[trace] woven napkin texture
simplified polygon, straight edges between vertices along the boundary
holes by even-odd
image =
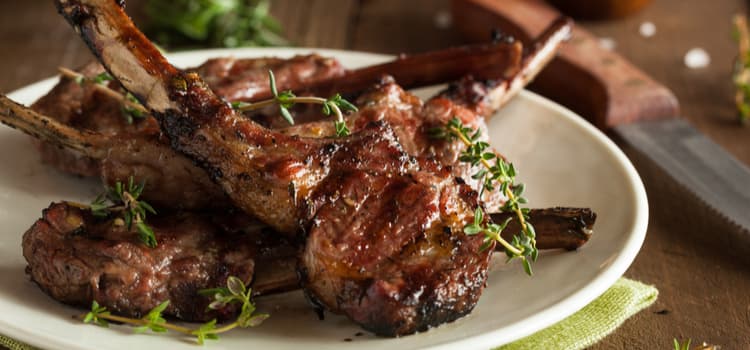
[[[500,347],[495,350],[524,350],[531,349],[572,350],[583,349],[599,341],[619,327],[625,320],[654,303],[658,295],[658,291],[655,287],[621,277],[617,282],[600,297],[571,316],[550,327],[514,342]]]
[[[582,349],[595,343],[613,331],[631,316],[654,303],[658,295],[658,291],[655,287],[625,278],[621,278],[600,297],[576,313],[562,321],[552,326],[520,340],[500,347],[495,350],[555,349],[566,350]],[[12,350],[36,350],[36,348],[4,336],[0,335],[0,345]]]

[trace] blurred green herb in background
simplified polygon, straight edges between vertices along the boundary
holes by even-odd
[[[145,11],[149,19],[149,36],[165,48],[216,47],[264,46],[276,46],[289,44],[284,38],[280,36],[281,28],[279,24],[269,13],[269,0],[151,0],[146,3]]]
[[[745,15],[739,14],[733,18],[734,26],[734,30],[733,35],[738,44],[738,55],[735,64],[733,75],[733,79],[736,90],[735,95],[735,102],[739,115],[740,122],[745,125],[750,117],[750,32],[748,29],[747,19]]]

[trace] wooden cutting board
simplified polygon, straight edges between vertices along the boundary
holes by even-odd
[[[602,47],[596,37],[580,27],[574,27],[570,41],[562,47],[557,58],[541,73],[530,87],[541,94],[566,106],[588,119],[598,127],[603,128],[638,120],[678,117],[679,113],[678,101],[671,91],[648,76],[617,54]],[[498,30],[511,35],[527,44],[562,14],[541,0],[451,0],[452,12],[455,25],[468,39],[479,42],[490,40],[492,31]]]

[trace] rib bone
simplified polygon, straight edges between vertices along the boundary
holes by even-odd
[[[60,146],[72,149],[88,157],[97,159],[100,164],[100,174],[103,182],[112,187],[117,182],[127,182],[131,176],[138,182],[146,183],[144,198],[159,208],[180,209],[221,209],[231,207],[225,195],[218,186],[212,183],[204,171],[193,164],[186,158],[172,150],[157,134],[140,133],[136,134],[125,133],[112,136],[73,128],[36,112],[11,100],[4,95],[0,95],[0,122],[24,132],[38,139]]]
[[[0,95],[0,122],[30,135],[35,138],[73,149],[89,157],[96,158],[104,158],[107,140],[97,133],[89,132],[72,128],[60,123],[55,120],[37,113],[30,109],[11,100],[4,95]]]

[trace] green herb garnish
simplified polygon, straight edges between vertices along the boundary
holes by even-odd
[[[107,328],[111,321],[137,326],[133,329],[137,334],[149,331],[156,333],[165,333],[169,330],[195,337],[197,343],[203,345],[206,339],[218,340],[218,334],[227,332],[235,328],[245,328],[257,326],[270,316],[266,314],[255,314],[256,307],[251,299],[251,289],[247,288],[239,278],[232,276],[227,279],[227,287],[202,290],[198,294],[213,296],[214,300],[208,307],[215,310],[221,309],[231,304],[242,304],[240,313],[235,321],[216,328],[216,318],[193,329],[169,323],[162,315],[169,305],[169,300],[163,302],[151,310],[142,318],[138,319],[112,315],[106,308],[99,305],[96,301],[92,302],[91,311],[78,317],[85,323],[93,323]]]
[[[141,326],[135,328],[134,331],[137,333],[142,333],[148,330],[157,333],[162,333],[167,332],[167,328],[164,326],[167,322],[162,315],[163,311],[167,308],[170,302],[166,300],[147,313],[148,314],[141,319],[147,322]]]
[[[151,21],[149,31],[154,40],[167,47],[189,46],[210,47],[271,46],[288,45],[287,41],[280,36],[281,31],[280,24],[269,14],[270,2],[265,0],[152,0],[147,2],[145,11]]]
[[[118,215],[114,223],[120,222],[130,230],[135,226],[140,240],[148,247],[153,248],[157,246],[157,241],[154,233],[150,226],[146,225],[146,219],[147,213],[157,214],[153,207],[143,200],[139,200],[146,183],[135,184],[132,175],[126,186],[121,182],[117,181],[114,187],[109,187],[91,203],[89,207],[93,215],[99,217],[109,217],[113,215]]]
[[[691,339],[687,339],[684,344],[681,344],[675,337],[673,340],[674,350],[690,350],[691,341],[693,341]]]
[[[77,84],[81,85],[85,83],[93,83],[94,88],[103,93],[121,102],[122,104],[122,112],[128,124],[132,124],[135,119],[144,119],[148,115],[146,108],[142,106],[132,94],[128,93],[124,94],[109,87],[107,83],[115,79],[110,74],[106,72],[101,73],[93,77],[88,78],[79,73],[63,67],[59,68],[60,73],[67,77],[72,78]]]
[[[747,18],[743,15],[736,15],[734,18],[734,35],[739,47],[739,52],[736,61],[733,76],[733,81],[736,89],[735,96],[735,102],[739,117],[739,121],[744,125],[750,118],[750,34],[748,29]]]
[[[474,179],[481,180],[480,196],[487,190],[497,190],[504,194],[507,199],[500,211],[507,212],[514,212],[522,231],[509,242],[502,238],[501,234],[512,218],[508,218],[503,224],[484,223],[483,211],[479,206],[475,210],[473,223],[463,228],[466,235],[484,234],[484,244],[479,248],[483,250],[487,249],[493,241],[503,246],[509,261],[517,258],[521,260],[527,274],[532,276],[531,261],[536,261],[538,254],[535,238],[536,234],[534,228],[528,220],[528,208],[521,208],[527,201],[522,195],[525,188],[523,184],[515,184],[516,171],[513,165],[490,150],[488,142],[480,141],[481,131],[464,126],[458,118],[452,118],[445,127],[430,129],[430,137],[440,139],[459,139],[466,147],[458,159],[463,162],[469,163],[473,166],[482,165],[483,169],[472,175]]]
[[[130,93],[126,93],[125,97],[126,101],[132,102],[129,104],[124,104],[122,108],[122,112],[125,117],[128,124],[133,124],[135,119],[143,119],[147,117],[147,112],[146,114],[145,108],[136,108],[131,104],[136,104],[140,105],[137,99]]]
[[[91,306],[91,311],[84,315],[83,320],[84,323],[93,323],[103,327],[108,327],[109,324],[106,318],[108,316],[110,316],[110,312],[106,308],[101,306],[94,300]]]
[[[340,94],[336,94],[330,98],[326,99],[319,97],[301,97],[297,96],[290,90],[279,92],[276,85],[276,81],[273,72],[269,70],[269,80],[270,88],[273,98],[253,103],[235,102],[231,104],[233,108],[240,111],[248,111],[260,109],[272,105],[278,105],[280,114],[290,125],[294,125],[294,119],[289,109],[297,103],[318,104],[322,105],[322,113],[327,116],[335,115],[336,119],[334,125],[337,137],[348,136],[350,132],[343,117],[343,112],[354,112],[358,110],[356,106],[344,99]]]
[[[109,82],[115,79],[107,72],[102,72],[91,78],[91,81],[96,84],[107,85],[105,84]]]

